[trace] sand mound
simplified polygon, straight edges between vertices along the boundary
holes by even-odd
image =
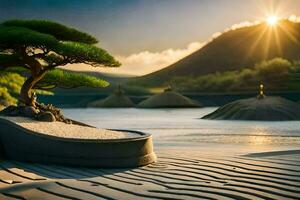
[[[171,91],[165,91],[165,92],[153,96],[141,102],[138,106],[138,107],[143,108],[181,108],[196,107],[200,107],[200,105],[195,101],[178,93]]]
[[[5,117],[1,116],[1,118],[11,121],[26,129],[28,129],[35,132],[53,136],[65,138],[88,139],[113,139],[132,138],[140,136],[133,133],[126,132],[114,131],[104,129],[100,129],[91,127],[83,126],[72,124],[68,124],[61,122],[42,122],[33,120],[29,118],[21,117]]]
[[[279,121],[296,120],[300,120],[300,105],[296,103],[286,99],[279,97],[266,97],[262,99],[251,98],[239,100],[232,102],[221,107],[215,111],[203,117],[202,119],[208,119],[229,120],[250,120],[273,121]]]
[[[109,107],[113,108],[124,107],[133,107],[134,105],[134,104],[129,97],[125,95],[123,91],[120,89],[119,89],[109,96],[107,98],[95,101],[92,102],[88,104],[88,107]]]

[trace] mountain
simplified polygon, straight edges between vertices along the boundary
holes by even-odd
[[[263,60],[267,60],[276,57],[281,57],[290,60],[300,60],[300,23],[297,23],[286,20],[282,20],[275,26],[270,26],[265,23],[260,24],[228,31],[213,40],[199,50],[171,65],[163,69],[134,79],[130,82],[133,84],[148,86],[160,86],[174,77],[183,76],[198,76],[216,72],[222,72],[230,70],[236,70],[251,66]]]

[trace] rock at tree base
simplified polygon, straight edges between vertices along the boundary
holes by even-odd
[[[48,104],[46,105],[42,103],[40,104],[36,104],[38,105],[38,109],[42,112],[51,112],[51,113],[55,118],[56,121],[58,121],[70,124],[71,122],[72,124],[72,121],[64,117],[60,109],[58,108],[57,108],[51,104]]]
[[[56,120],[55,116],[50,112],[48,111],[46,112],[41,112],[37,115],[37,119],[40,121],[47,122],[55,122]]]
[[[1,99],[0,101],[0,105],[4,106],[5,107],[9,106],[10,105],[9,102],[5,101],[7,100]]]
[[[9,106],[0,111],[0,115],[14,116],[18,116],[20,113],[20,111],[18,107],[16,106],[10,105],[12,106]]]
[[[281,121],[296,120],[300,120],[300,105],[292,101],[279,97],[268,97],[268,96],[262,99],[251,98],[239,100],[232,102],[221,107],[215,111],[201,118],[204,119],[229,120],[248,120],[271,121]]]
[[[37,116],[39,112],[40,111],[32,106],[25,106],[23,112],[24,115],[28,117],[33,118]]]
[[[50,105],[38,104],[38,107],[28,106],[9,106],[0,111],[0,115],[6,116],[17,117],[17,116],[22,117],[26,117],[40,121],[49,122],[53,122],[57,121],[64,122],[69,124],[72,123],[70,119],[65,118],[61,112],[60,109],[56,108],[52,105]]]

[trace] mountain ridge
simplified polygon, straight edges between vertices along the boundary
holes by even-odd
[[[300,60],[300,23],[293,22],[286,20],[279,21],[277,26],[269,26],[265,23],[258,24],[251,26],[244,27],[225,32],[195,52],[163,69],[137,78],[132,79],[131,83],[139,85],[150,86],[160,86],[169,82],[172,78],[180,76],[192,76],[190,77],[205,75],[211,73],[228,71],[233,70],[239,70],[244,68],[253,66],[259,62],[277,57],[281,57],[290,60]]]

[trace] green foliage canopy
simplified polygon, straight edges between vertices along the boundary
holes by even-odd
[[[13,27],[22,27],[30,29],[40,33],[48,34],[54,36],[56,39],[64,41],[69,41],[85,43],[89,44],[93,44],[98,43],[97,39],[85,33],[79,31],[75,29],[67,27],[61,24],[54,22],[43,20],[10,20],[3,23],[4,26]]]
[[[22,76],[16,73],[10,72],[2,72],[0,76],[0,99],[6,101],[7,103],[14,104],[18,101],[17,100],[15,97],[19,94],[21,87],[23,84],[25,80],[26,79]]]
[[[5,103],[12,104],[16,103],[16,99],[9,94],[11,93],[9,93],[7,88],[1,87],[0,88],[0,108],[2,108],[2,104],[7,104]]]
[[[296,88],[295,86],[300,84],[300,66],[299,62],[291,62],[287,60],[280,58],[274,58],[274,59],[263,61],[250,68],[246,68],[242,70],[236,71],[229,71],[221,73],[218,72],[210,74],[197,77],[176,77],[172,79],[171,83],[174,88],[180,91],[189,92],[217,92],[240,91],[257,91],[259,84],[263,83],[268,90],[292,90]]]
[[[43,89],[51,88],[56,87],[64,88],[85,87],[106,87],[110,84],[109,83],[105,81],[98,78],[81,73],[68,72],[60,69],[53,69],[55,70],[48,71],[43,79],[37,84],[36,88]]]
[[[66,30],[65,35],[61,36],[62,33],[54,31],[50,31],[47,35],[46,32],[43,28],[48,24],[53,25],[52,22],[43,21],[41,22],[44,26],[40,28],[36,28],[40,24],[38,20],[26,21],[18,20],[17,23],[12,23],[13,21],[7,21],[0,25],[0,50],[2,50],[0,60],[0,65],[8,66],[6,65],[8,57],[4,58],[4,56],[9,56],[10,62],[15,61],[14,66],[18,65],[24,58],[25,53],[32,57],[42,60],[50,66],[55,67],[59,65],[64,65],[70,63],[85,63],[97,66],[98,65],[112,67],[117,67],[121,64],[104,50],[95,46],[90,44],[96,42],[89,38],[87,34],[71,29],[70,30],[66,27],[62,30]],[[76,34],[68,34],[68,32],[73,32]],[[41,28],[43,32],[38,32]],[[34,27],[33,30],[28,28]],[[58,36],[57,33],[61,33]]]

